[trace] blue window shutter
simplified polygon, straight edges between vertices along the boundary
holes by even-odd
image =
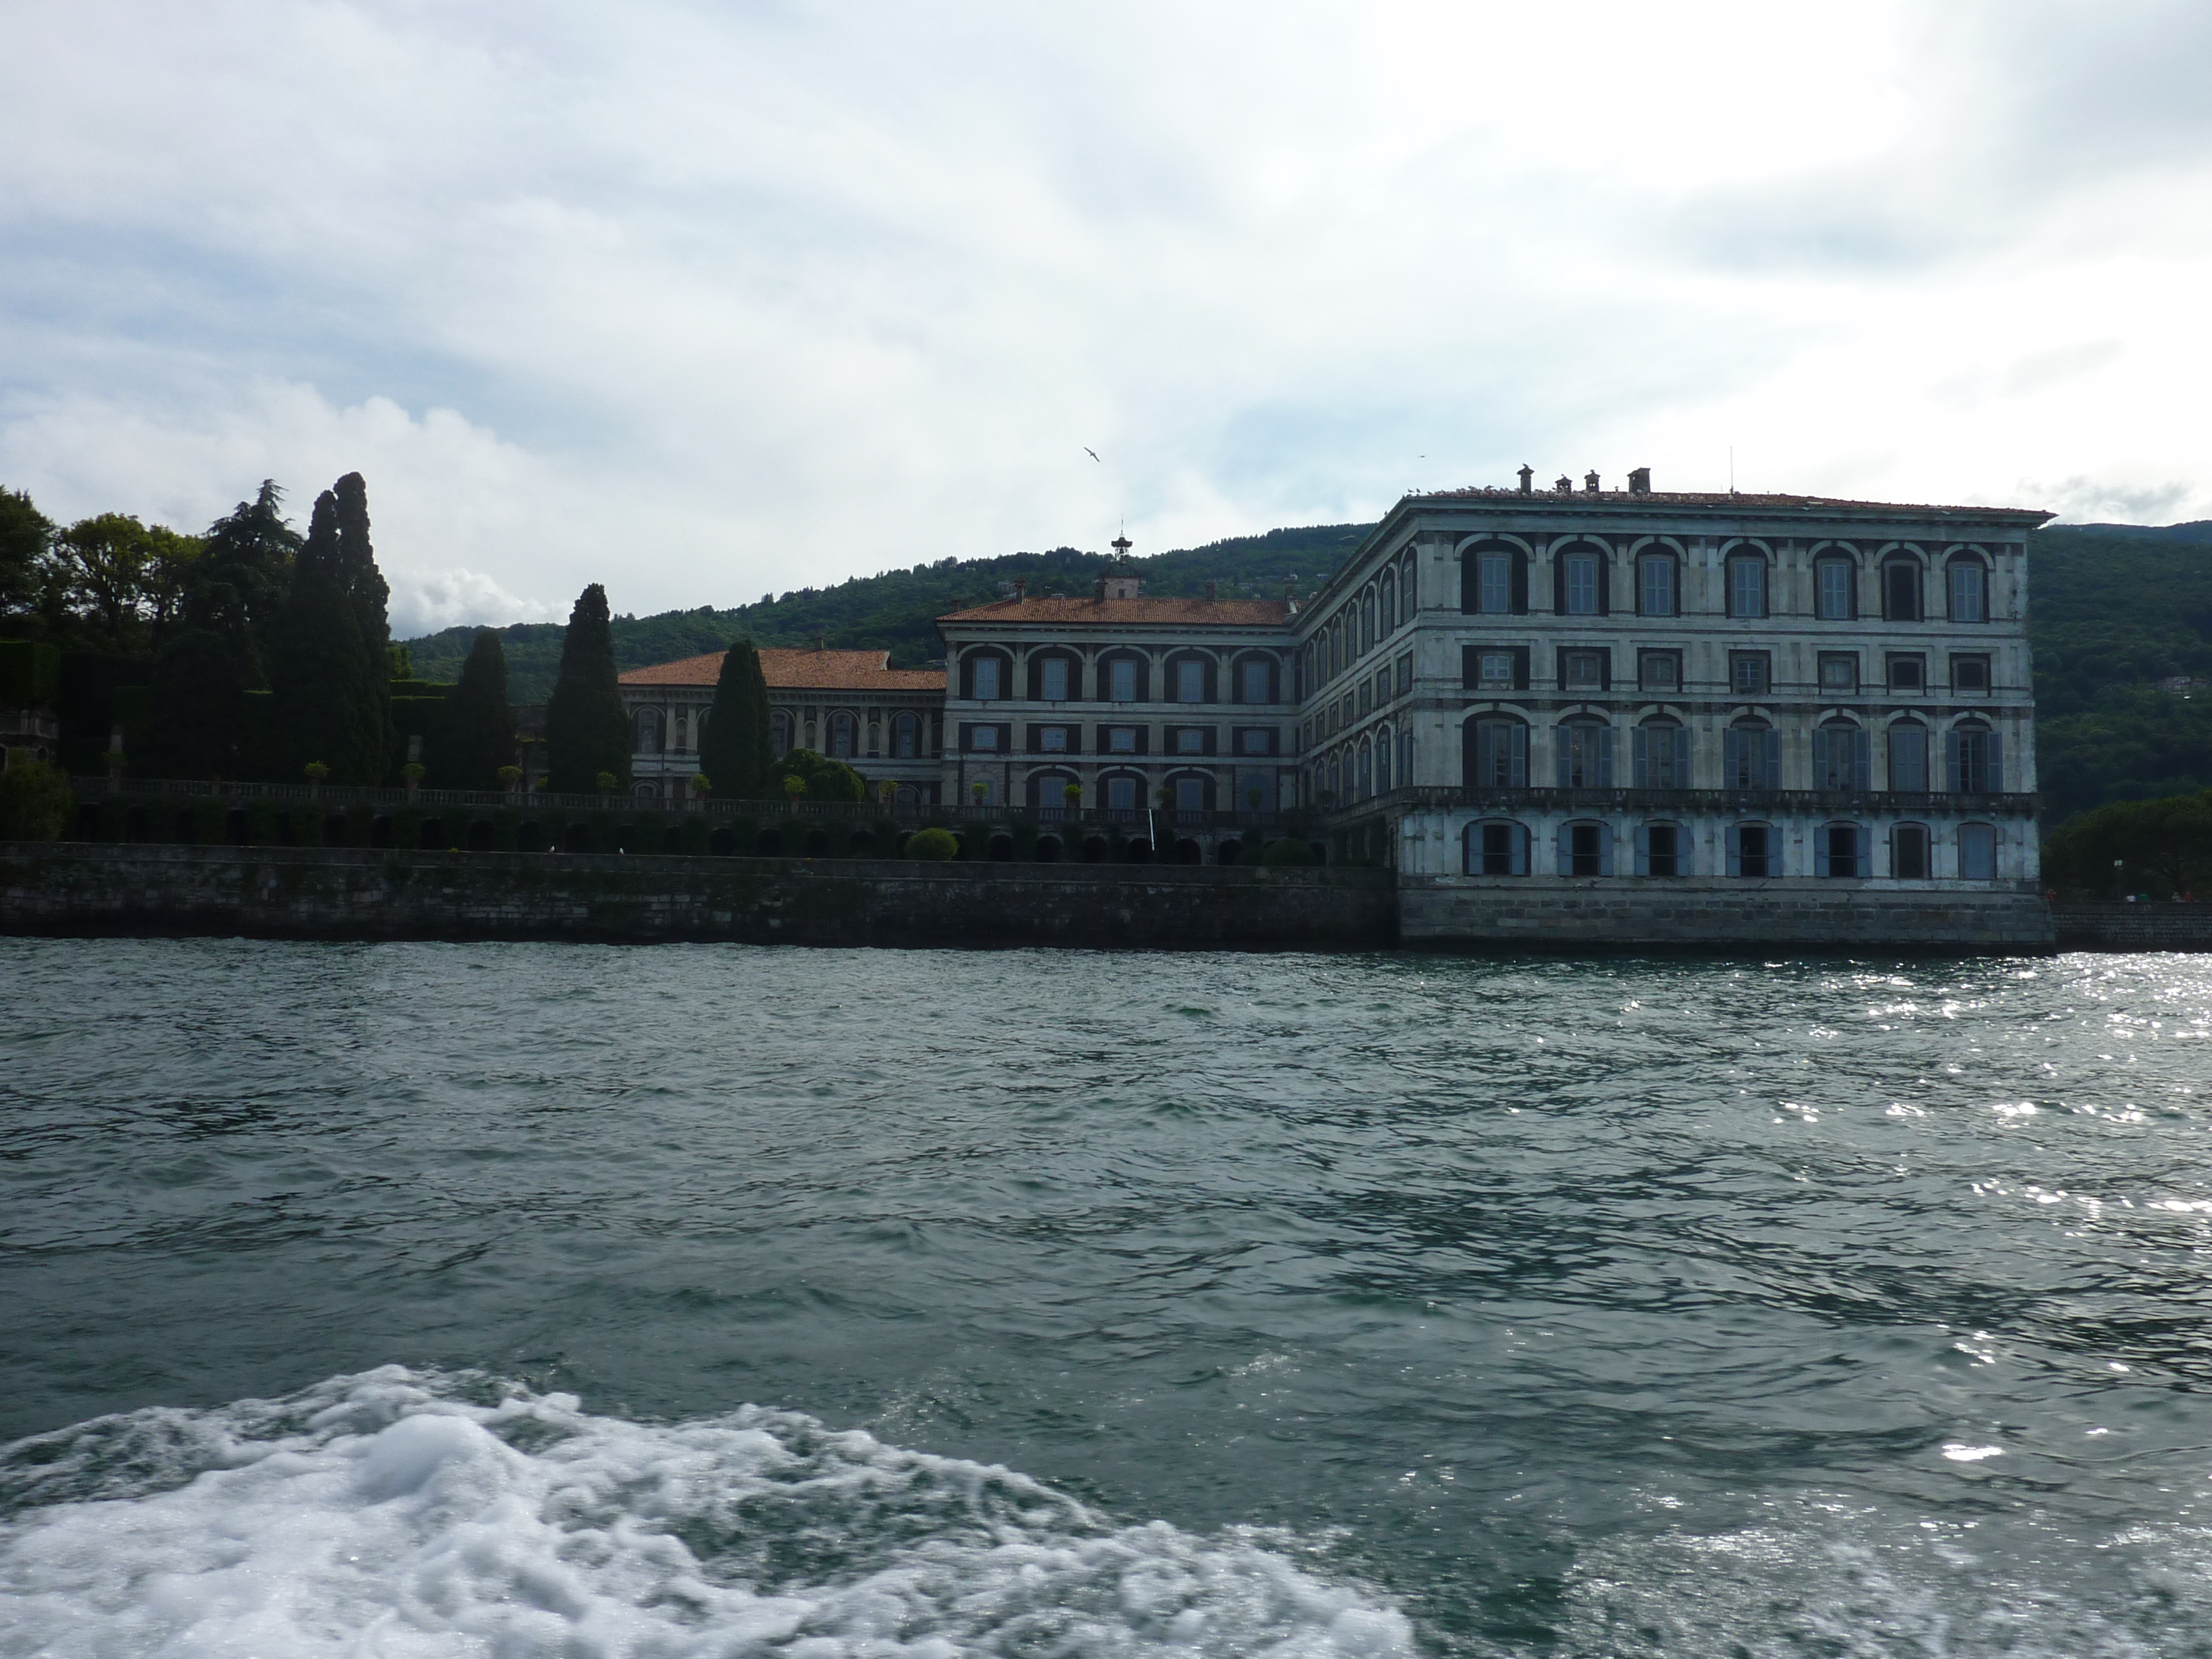
[[[1854,751],[1853,773],[1853,787],[1863,791],[1870,788],[1871,750],[1871,733],[1862,728],[1852,734]]]
[[[1781,787],[1780,736],[1779,730],[1770,728],[1759,734],[1763,752],[1765,780],[1763,787],[1768,789],[1778,789]]]
[[[1614,732],[1608,726],[1601,729],[1598,753],[1598,785],[1601,787],[1612,787],[1614,781]]]
[[[1647,877],[1650,874],[1650,830],[1648,826],[1639,825],[1635,831],[1635,874],[1639,877]]]
[[[1528,729],[1526,726],[1516,724],[1510,730],[1510,774],[1511,787],[1526,787],[1528,781]]]
[[[1829,833],[1826,825],[1815,830],[1814,837],[1814,873],[1817,878],[1826,878],[1830,873],[1829,845]]]
[[[1945,786],[1949,791],[1957,792],[1961,788],[1961,761],[1960,736],[1956,730],[1945,732]]]
[[[1690,734],[1687,726],[1676,727],[1672,734],[1674,754],[1674,787],[1683,789],[1691,787],[1692,777],[1690,760]]]
[[[1600,874],[1610,878],[1614,872],[1613,848],[1614,836],[1611,824],[1601,825],[1599,840],[1600,857]]]
[[[1741,836],[1740,826],[1729,826],[1726,831],[1726,872],[1730,878],[1740,878],[1742,874]]]
[[[1565,876],[1572,873],[1571,850],[1571,827],[1562,823],[1556,832],[1557,873]]]
[[[1642,788],[1652,787],[1649,739],[1650,734],[1645,727],[1633,727],[1632,738],[1632,787]]]
[[[1831,734],[1826,729],[1816,728],[1811,735],[1812,786],[1816,789],[1824,789],[1829,787],[1830,772],[1829,761]]]
[[[2002,735],[1993,729],[1987,738],[1988,771],[1987,789],[1992,793],[2001,793],[2003,789],[2002,759]]]
[[[1511,825],[1510,842],[1512,861],[1512,874],[1527,875],[1529,871],[1529,836],[1525,825],[1516,823]]]

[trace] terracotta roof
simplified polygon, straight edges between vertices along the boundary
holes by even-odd
[[[1087,623],[1098,624],[1273,627],[1286,624],[1291,614],[1288,604],[1282,599],[1207,599],[1190,598],[1080,599],[1031,597],[1006,599],[939,617],[939,623],[975,622],[1051,624]]]
[[[887,650],[814,650],[763,647],[759,652],[765,681],[769,689],[943,691],[946,678],[943,670],[896,670],[889,668]],[[712,686],[717,683],[726,653],[717,652],[629,671],[618,676],[621,684],[643,686]]]
[[[2014,519],[2039,524],[2054,514],[2039,509],[1893,503],[1792,495],[1724,492],[1632,492],[1623,490],[1561,492],[1539,489],[1525,495],[1511,487],[1469,487],[1419,493],[1407,498],[1410,501],[1474,501],[1525,508],[1573,509],[1591,507],[1723,507],[1754,512],[1796,510],[1863,511],[1948,515],[1985,519]]]

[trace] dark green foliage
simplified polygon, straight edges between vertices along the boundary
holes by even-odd
[[[37,603],[39,575],[57,528],[36,508],[27,493],[0,489],[0,615],[30,612]]]
[[[74,826],[77,804],[65,774],[52,765],[36,760],[27,749],[9,751],[5,773],[0,773],[0,840],[46,841],[57,839]]]
[[[732,799],[757,797],[772,786],[775,759],[769,728],[769,700],[757,649],[750,641],[737,641],[727,647],[718,679],[715,695],[700,743],[701,769],[708,776],[717,798]]]
[[[621,703],[610,631],[608,604],[603,586],[593,582],[582,592],[572,611],[561,655],[559,675],[547,705],[546,726],[550,788],[556,793],[595,793],[599,774],[612,774],[619,788],[626,791],[630,781],[631,742],[629,720]]]
[[[1085,596],[1110,561],[1106,556],[1066,549],[972,560],[948,559],[726,610],[706,608],[612,620],[613,646],[620,671],[719,651],[736,635],[764,647],[807,647],[822,635],[830,647],[888,649],[894,666],[919,666],[945,653],[933,618],[951,611],[993,601],[1001,583],[1024,578],[1030,593]],[[1195,597],[1209,580],[1217,580],[1222,597],[1280,599],[1286,577],[1296,574],[1301,592],[1313,593],[1371,526],[1335,526],[1279,530],[1128,562],[1144,577],[1148,595]],[[516,624],[502,630],[514,700],[527,705],[545,700],[554,682],[562,631],[553,624]],[[451,675],[472,643],[473,629],[457,628],[409,642],[421,672]]]
[[[272,846],[281,844],[282,837],[278,824],[278,809],[275,804],[265,800],[253,800],[246,806],[246,844],[252,846]]]
[[[342,586],[354,611],[362,658],[362,672],[379,716],[386,714],[390,695],[386,688],[392,672],[389,665],[388,586],[374,561],[366,499],[365,480],[356,472],[343,476],[333,487],[337,526],[337,565]]]
[[[267,763],[273,777],[288,781],[299,779],[306,764],[319,761],[329,767],[331,783],[374,786],[386,781],[390,697],[381,639],[372,652],[362,636],[362,604],[349,586],[337,498],[327,490],[315,501],[307,541],[295,562],[290,587],[274,641],[270,670],[274,702]]]
[[[204,550],[186,585],[182,605],[182,618],[186,627],[211,630],[232,641],[240,654],[249,688],[265,687],[271,638],[283,611],[302,540],[281,515],[282,493],[271,480],[264,480],[254,502],[240,502],[232,514],[214,523],[203,538]]]
[[[203,798],[193,802],[190,809],[193,839],[197,844],[212,846],[226,844],[228,837],[228,807],[225,800],[211,798]]]
[[[324,813],[320,805],[311,801],[294,804],[288,814],[290,844],[305,847],[316,847],[323,844]]]
[[[704,856],[709,852],[710,826],[703,814],[695,811],[684,815],[679,828],[679,842],[682,853],[688,856]]]
[[[142,752],[133,754],[134,769],[143,775],[175,779],[238,778],[242,771],[241,738],[245,725],[243,703],[251,670],[241,658],[244,634],[225,635],[207,628],[194,628],[175,636],[163,648],[155,668],[149,723]]]
[[[2212,896],[2212,788],[2190,795],[2109,805],[2081,817],[2045,844],[2043,873],[2046,886],[2089,890],[2104,897],[2143,892],[2157,898]]]
[[[795,749],[775,762],[767,794],[779,799],[789,793],[784,780],[796,777],[806,786],[799,799],[812,802],[861,802],[869,797],[865,778],[849,765],[806,749]]]
[[[0,640],[0,708],[55,708],[60,698],[60,652],[51,644],[33,641]]]
[[[903,849],[904,856],[909,859],[934,861],[948,861],[957,858],[960,849],[959,842],[949,830],[936,826],[921,830],[907,838]]]
[[[1268,866],[1314,865],[1317,860],[1310,843],[1299,838],[1285,836],[1267,845],[1259,862]]]
[[[419,848],[425,814],[419,808],[403,806],[392,815],[392,845],[395,849],[415,850]]]
[[[495,790],[502,787],[499,769],[514,763],[516,751],[515,721],[507,697],[505,664],[497,633],[483,629],[462,668],[459,684],[444,698],[432,722],[425,755],[430,784],[436,787]]]

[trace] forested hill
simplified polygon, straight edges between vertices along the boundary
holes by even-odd
[[[2112,525],[2057,526],[2038,532],[2032,544],[2031,573],[2041,781],[2051,827],[2107,800],[2145,798],[2212,787],[2212,520],[2159,528]],[[916,666],[942,654],[933,618],[999,596],[1000,585],[1024,577],[1033,593],[1086,593],[1108,558],[1066,549],[933,563],[766,599],[752,605],[615,618],[617,660],[623,669],[720,649],[740,635],[763,645],[806,646],[823,635],[831,647],[888,648],[895,665]],[[1314,593],[1371,526],[1344,525],[1279,530],[1134,561],[1152,595],[1194,595],[1212,579],[1224,597],[1273,597],[1293,575],[1302,593]],[[558,625],[524,624],[501,630],[516,702],[541,702],[550,692],[563,631]],[[409,642],[416,674],[432,680],[455,678],[474,629],[455,629]],[[2160,685],[2192,678],[2202,685]]]
[[[1062,548],[1048,552],[939,562],[848,580],[832,587],[799,589],[746,606],[614,617],[612,633],[618,666],[626,669],[723,649],[738,636],[763,646],[809,647],[821,635],[832,648],[887,648],[893,666],[918,667],[944,654],[934,617],[999,598],[1001,585],[1025,578],[1032,594],[1087,595],[1111,556]],[[1143,577],[1147,595],[1197,596],[1212,580],[1223,598],[1278,598],[1291,578],[1303,593],[1313,593],[1372,526],[1353,525],[1283,529],[1128,561]],[[556,624],[518,624],[501,630],[514,702],[541,702],[550,694],[564,629]],[[416,674],[428,680],[453,680],[477,630],[456,627],[408,642]]]

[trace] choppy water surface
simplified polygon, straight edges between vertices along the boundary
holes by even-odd
[[[1789,963],[0,940],[0,1652],[62,1654],[942,1655],[2100,1656],[2212,1654],[2212,961],[2175,957]]]

